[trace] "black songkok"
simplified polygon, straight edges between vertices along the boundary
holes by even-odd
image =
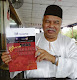
[[[55,5],[49,5],[46,9],[44,15],[45,16],[46,15],[50,15],[57,16],[61,18],[62,18],[62,10],[59,6]]]

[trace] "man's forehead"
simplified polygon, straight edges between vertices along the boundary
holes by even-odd
[[[44,19],[56,20],[59,20],[57,21],[62,20],[60,17],[51,15],[48,15],[44,16]]]

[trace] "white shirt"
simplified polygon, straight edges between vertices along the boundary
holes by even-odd
[[[71,39],[67,37],[60,34],[58,36],[57,40],[56,40],[52,42],[47,41],[44,36],[44,33],[39,33],[41,34],[37,34],[36,37],[36,46],[40,47],[42,49],[46,50],[48,52],[50,53],[48,54],[55,55],[59,56],[58,65],[58,66],[55,65],[48,61],[44,60],[40,62],[37,62],[37,69],[33,70],[30,70],[24,71],[24,78],[46,78],[53,77],[60,78],[64,78],[68,77],[73,79],[77,78],[77,47],[74,41]],[[19,73],[21,72],[19,71],[15,72],[11,72],[10,74],[11,79],[12,78],[18,74]]]

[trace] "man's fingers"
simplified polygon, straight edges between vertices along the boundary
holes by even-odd
[[[1,57],[2,59],[7,58],[11,58],[11,56],[9,55],[5,55]]]
[[[44,56],[44,54],[42,53],[37,57],[37,61],[39,61],[42,56]]]
[[[40,62],[45,59],[45,55],[44,55],[39,59],[39,63]]]
[[[36,57],[39,55],[41,54],[38,54],[44,52],[42,51],[44,50],[40,49],[36,51],[35,56]]]
[[[5,61],[5,64],[9,65],[7,64],[12,60],[7,59],[9,60]]]
[[[10,62],[12,60],[11,57],[8,52],[6,52],[2,53],[2,57],[1,55],[2,60],[5,64],[9,64],[7,63]]]
[[[6,52],[2,53],[2,56],[10,54],[8,53],[10,52]]]
[[[8,57],[6,58],[5,59],[4,57],[3,62],[11,61],[12,59]]]

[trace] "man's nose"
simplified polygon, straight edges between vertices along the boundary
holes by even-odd
[[[50,22],[49,27],[54,27],[55,26],[53,22]]]

